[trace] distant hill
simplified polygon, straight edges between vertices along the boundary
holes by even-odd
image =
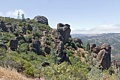
[[[120,52],[120,33],[108,33],[106,34],[91,34],[93,35],[89,34],[72,34],[72,37],[75,38],[76,38],[76,37],[81,39],[83,42],[85,46],[86,44],[86,42],[89,41],[90,43],[94,43],[99,46],[100,45],[104,44],[102,43],[107,43],[111,45],[112,47],[112,54],[117,60],[119,58]]]

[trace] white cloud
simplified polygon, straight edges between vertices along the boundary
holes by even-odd
[[[120,25],[115,25],[110,24],[106,25],[102,25],[88,30],[84,29],[83,31],[82,29],[80,30],[81,29],[76,30],[72,30],[72,34],[95,34],[108,33],[120,33]]]
[[[18,14],[19,11],[20,15],[21,18],[21,14],[27,14],[23,11],[25,10],[19,9],[15,10],[13,10],[3,13],[4,12],[0,12],[0,16],[12,17],[17,18]]]

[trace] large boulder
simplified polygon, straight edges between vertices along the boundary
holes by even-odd
[[[69,24],[65,24],[65,25],[61,23],[58,23],[57,26],[57,31],[61,34],[64,39],[63,43],[64,41],[64,43],[68,42],[68,41],[70,37],[70,31],[71,33],[70,25]]]
[[[48,25],[48,19],[44,16],[36,16],[35,15],[34,20],[42,24],[44,24]]]
[[[14,39],[16,40],[10,40],[10,49],[12,50],[16,50],[18,47],[18,40]]]

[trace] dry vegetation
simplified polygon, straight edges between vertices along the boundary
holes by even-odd
[[[16,70],[9,68],[4,68],[0,67],[0,80],[35,80],[33,79],[27,78],[21,74],[16,71]]]

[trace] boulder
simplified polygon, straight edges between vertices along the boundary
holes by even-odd
[[[29,24],[28,23],[27,30],[28,30],[32,31],[33,29],[31,25]]]
[[[43,53],[41,49],[41,44],[39,40],[32,40],[32,43],[30,45],[30,51],[32,51],[38,54],[39,55],[43,55]]]
[[[52,49],[48,46],[45,46],[44,51],[48,54],[50,54],[51,50]]]
[[[7,33],[8,29],[3,21],[1,21],[0,26],[5,33],[6,31]]]
[[[81,46],[83,44],[82,40],[78,38],[73,38],[73,40],[75,43],[79,43]]]
[[[13,33],[15,30],[14,26],[11,26],[10,29],[11,32]]]
[[[20,41],[23,40],[24,42],[28,42],[27,41],[23,35],[19,36],[18,37],[17,35],[16,40]]]
[[[16,50],[18,47],[18,40],[14,39],[16,40],[10,40],[10,49],[12,50]]]
[[[34,20],[42,24],[44,24],[48,25],[48,19],[44,16],[36,16],[35,15]]]

